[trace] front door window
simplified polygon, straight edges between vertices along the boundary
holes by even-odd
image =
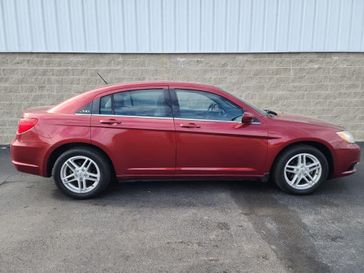
[[[176,89],[175,91],[179,107],[177,109],[176,118],[191,119],[207,120],[228,121],[234,121],[243,115],[243,111],[240,107],[223,97],[212,93],[201,91]]]

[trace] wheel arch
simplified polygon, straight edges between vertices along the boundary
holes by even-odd
[[[90,148],[100,153],[106,157],[107,159],[112,171],[112,175],[115,176],[115,169],[112,161],[109,155],[102,149],[94,144],[82,142],[73,142],[71,143],[64,143],[52,150],[47,158],[46,163],[45,172],[45,176],[50,177],[52,174],[52,170],[57,159],[61,154],[70,149],[75,148],[80,148],[85,147]]]
[[[329,168],[329,172],[328,179],[332,176],[334,168],[334,161],[333,154],[331,150],[328,145],[318,141],[312,140],[308,140],[306,141],[298,141],[290,143],[279,150],[279,151],[275,156],[273,162],[270,167],[270,172],[272,173],[275,167],[277,161],[282,154],[287,150],[293,147],[301,145],[306,145],[311,146],[316,148],[323,153],[326,158],[328,162]]]

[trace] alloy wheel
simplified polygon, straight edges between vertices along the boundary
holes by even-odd
[[[287,162],[284,168],[284,177],[286,181],[289,185],[295,189],[300,190],[304,190],[308,189],[312,187],[320,180],[322,173],[322,167],[321,163],[318,158],[311,154],[307,153],[299,153],[290,158]]]
[[[87,193],[91,191],[99,184],[101,176],[99,167],[91,158],[84,156],[73,156],[65,161],[62,166],[60,172],[60,177],[63,184],[67,189],[75,193]]]

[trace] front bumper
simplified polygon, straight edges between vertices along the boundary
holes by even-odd
[[[353,174],[357,171],[356,170],[355,166],[360,162],[360,147],[356,144],[349,144],[344,147],[335,150],[334,168],[333,177],[340,177],[349,175]]]

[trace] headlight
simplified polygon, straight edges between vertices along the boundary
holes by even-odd
[[[336,133],[338,134],[337,135],[341,137],[342,139],[348,143],[355,143],[354,139],[351,133],[347,131],[341,131]]]

